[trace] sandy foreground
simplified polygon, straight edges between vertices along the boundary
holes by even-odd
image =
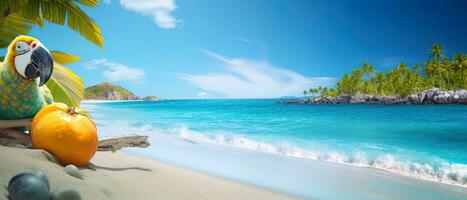
[[[91,162],[92,164],[80,170],[84,175],[83,180],[73,177],[65,173],[62,166],[53,162],[53,158],[43,151],[0,146],[0,199],[7,199],[7,188],[9,179],[16,174],[25,170],[38,169],[46,173],[49,179],[52,190],[60,186],[71,186],[79,191],[84,199],[102,200],[107,199],[132,199],[136,200],[143,199],[253,199],[257,200],[266,199],[294,199],[291,197],[250,186],[214,177],[197,172],[147,159],[121,152],[114,153],[108,152],[98,152]]]

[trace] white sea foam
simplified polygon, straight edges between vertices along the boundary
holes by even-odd
[[[467,187],[467,165],[463,164],[454,164],[446,162],[442,162],[434,166],[417,162],[409,161],[403,161],[397,160],[394,156],[389,154],[377,156],[375,159],[369,159],[361,152],[355,152],[348,155],[334,151],[317,151],[309,150],[286,144],[277,145],[253,140],[242,136],[228,136],[221,134],[208,135],[194,131],[183,125],[182,127],[170,130],[171,132],[186,140],[196,143],[204,143],[244,149],[255,151],[299,158],[323,161],[350,165],[354,166],[375,168],[384,170],[401,175],[432,181],[447,183]]]
[[[111,127],[99,127],[103,131],[112,134],[120,133],[124,130],[131,132],[143,132],[149,134],[169,134],[192,143],[200,143],[225,146],[233,148],[237,148],[254,151],[298,158],[345,164],[354,166],[375,168],[388,171],[397,174],[426,180],[439,182],[467,187],[467,165],[440,161],[434,166],[427,164],[411,161],[404,161],[398,160],[391,154],[380,155],[370,159],[362,152],[357,152],[345,153],[334,151],[323,151],[308,149],[304,149],[287,143],[275,144],[255,140],[237,134],[209,133],[203,133],[192,130],[186,126],[183,126],[166,130],[156,128],[150,125],[143,125],[135,127],[123,121],[106,123],[107,124],[115,124]]]

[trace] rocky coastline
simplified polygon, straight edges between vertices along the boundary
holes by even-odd
[[[446,91],[436,88],[432,88],[416,94],[411,94],[407,96],[376,96],[364,94],[350,95],[342,95],[334,97],[315,97],[306,99],[296,100],[286,100],[282,103],[289,104],[460,104],[467,105],[467,89],[452,90]]]

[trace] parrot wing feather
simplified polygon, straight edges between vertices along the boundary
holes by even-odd
[[[62,52],[58,51],[51,51],[52,56],[55,62],[60,63],[58,64],[65,65],[80,60],[80,58],[76,56]]]
[[[55,51],[51,52],[53,57],[56,62],[54,62],[54,69],[51,77],[46,84],[53,96],[54,102],[61,102],[66,104],[69,106],[78,107],[80,103],[84,96],[84,84],[82,79],[71,70],[62,65],[64,63],[68,63],[73,62],[78,60],[79,58],[75,56],[61,52]]]

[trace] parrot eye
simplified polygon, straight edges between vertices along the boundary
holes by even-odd
[[[16,43],[15,47],[15,51],[18,53],[24,53],[28,51],[29,49],[29,48],[26,42],[20,41]]]

